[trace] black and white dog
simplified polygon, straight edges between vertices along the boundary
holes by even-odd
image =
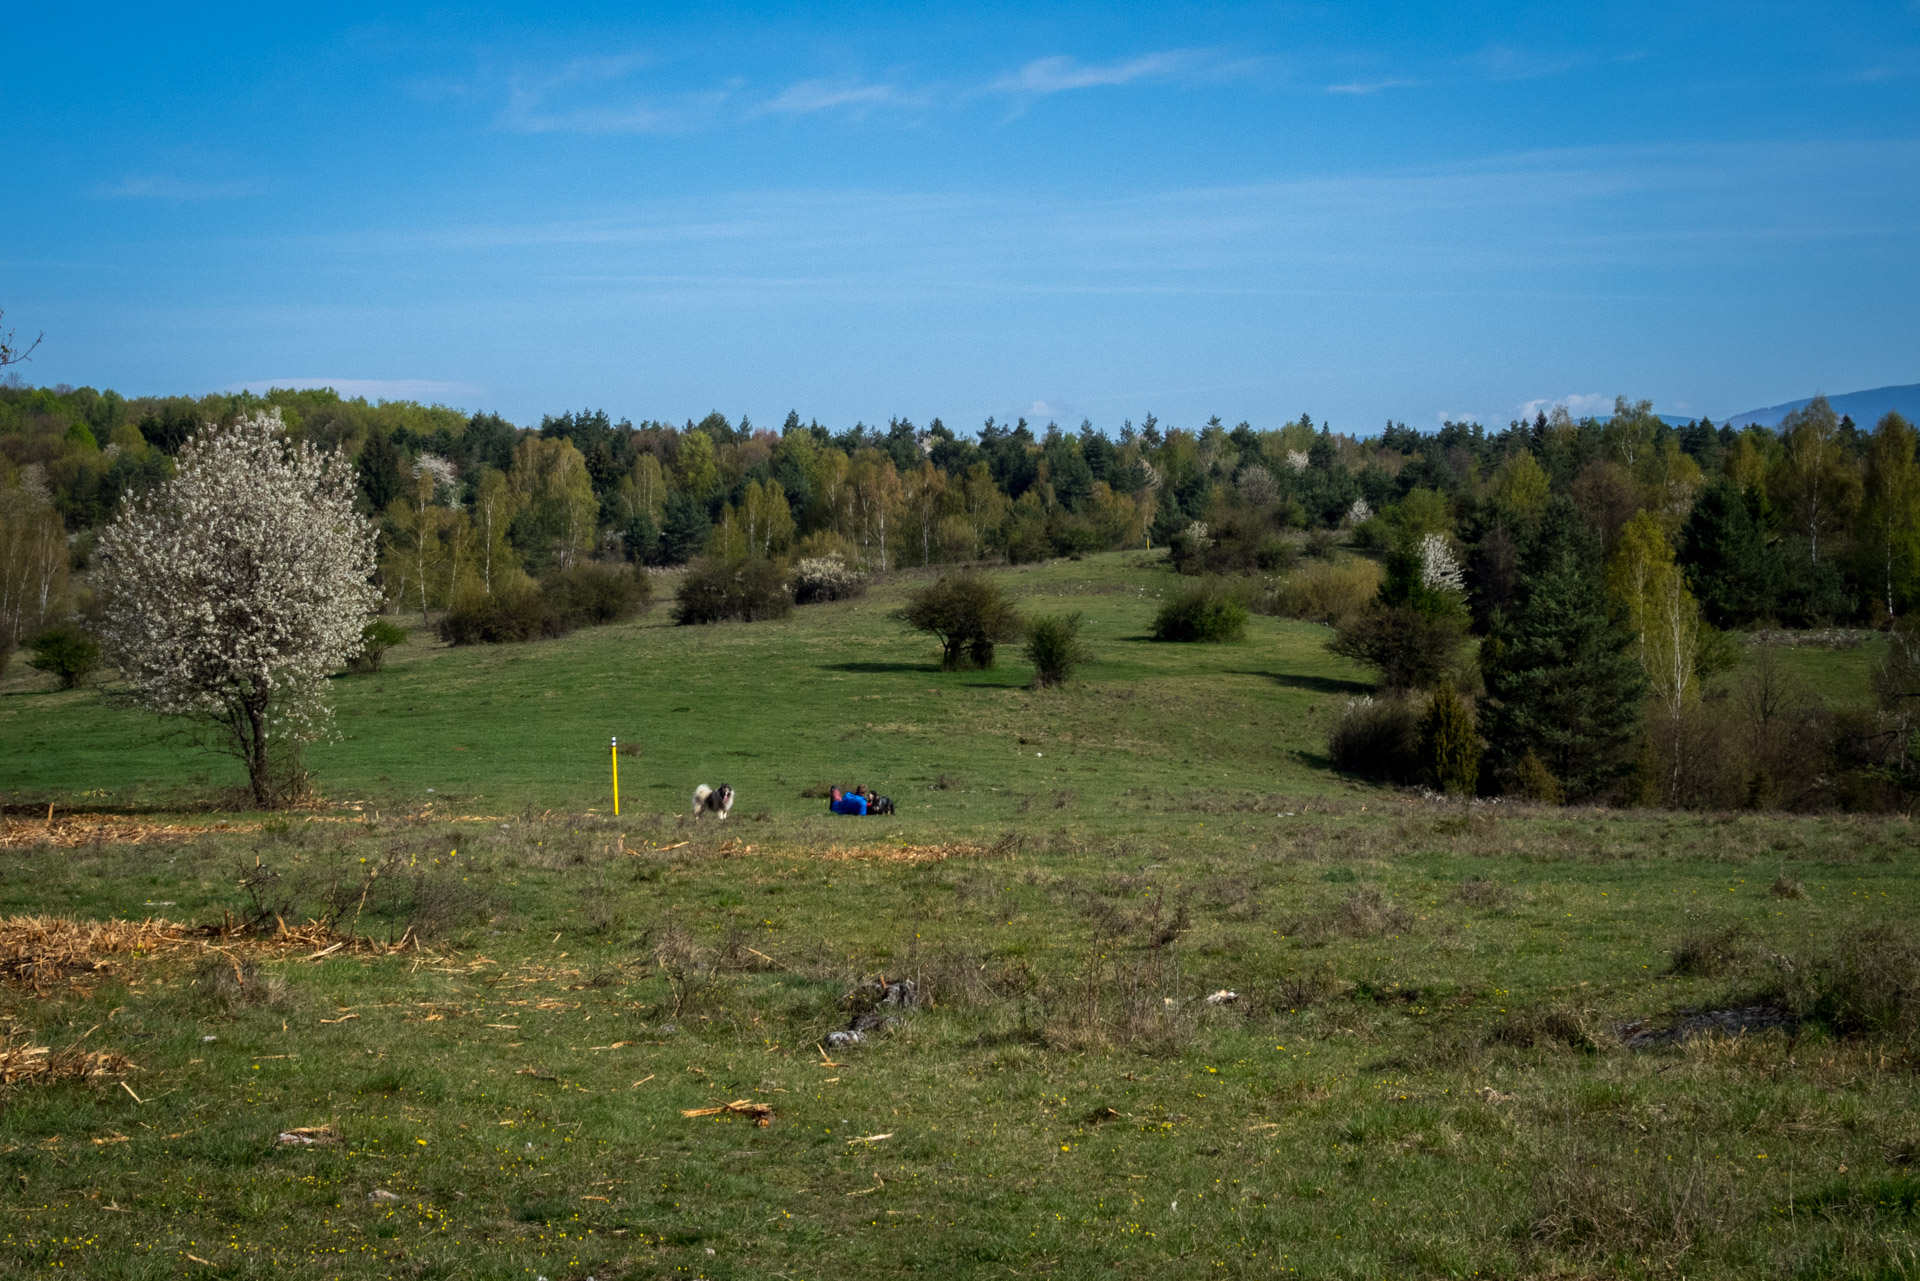
[[[726,818],[734,799],[734,792],[730,786],[723,783],[718,789],[702,784],[695,789],[692,800],[692,817],[697,820],[705,812],[716,813],[721,821]]]

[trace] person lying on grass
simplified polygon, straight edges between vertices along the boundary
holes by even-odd
[[[876,795],[864,785],[857,785],[851,789],[832,788],[829,797],[829,808],[832,813],[853,816],[890,815],[896,812],[891,798]]]

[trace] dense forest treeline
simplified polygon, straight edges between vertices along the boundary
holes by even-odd
[[[777,432],[712,414],[698,423],[616,422],[600,411],[562,413],[525,429],[496,416],[402,402],[350,401],[324,390],[129,400],[109,391],[0,387],[0,488],[6,526],[0,608],[19,632],[45,621],[64,570],[85,565],[91,537],[125,498],[169,475],[171,457],[199,424],[225,422],[263,403],[279,409],[290,433],[352,462],[365,508],[384,523],[384,584],[393,600],[430,609],[464,593],[593,558],[673,565],[704,554],[748,558],[836,552],[876,569],[995,557],[1016,561],[1115,547],[1171,544],[1184,569],[1222,571],[1282,568],[1301,531],[1351,529],[1358,544],[1384,546],[1392,529],[1440,533],[1456,548],[1479,621],[1511,596],[1520,534],[1554,495],[1567,498],[1610,557],[1624,530],[1643,512],[1672,546],[1709,621],[1720,626],[1880,623],[1909,609],[1920,586],[1920,493],[1912,430],[1895,415],[1865,430],[1816,401],[1777,429],[1675,426],[1623,400],[1609,420],[1541,416],[1491,433],[1476,423],[1449,423],[1433,434],[1390,423],[1378,437],[1354,438],[1301,419],[1270,431],[1212,421],[1192,430],[1145,419],[1116,435],[989,421],[973,436],[904,420],[835,433],[791,413]]]
[[[778,431],[715,414],[687,424],[615,421],[602,411],[566,412],[522,428],[498,416],[402,402],[371,404],[318,390],[131,400],[106,391],[0,386],[0,648],[62,623],[80,607],[95,536],[123,503],[171,475],[175,455],[194,430],[270,406],[288,430],[352,469],[360,506],[380,526],[380,584],[391,610],[448,614],[441,629],[456,641],[554,634],[578,618],[613,617],[646,597],[644,577],[608,578],[610,567],[702,563],[694,609],[683,590],[680,621],[775,616],[794,602],[854,591],[861,573],[993,559],[1019,562],[1121,547],[1165,547],[1174,568],[1209,579],[1194,608],[1218,608],[1222,599],[1331,624],[1333,647],[1379,672],[1382,698],[1352,705],[1329,746],[1340,767],[1394,781],[1553,798],[1609,797],[1675,805],[1900,806],[1920,788],[1911,723],[1920,704],[1920,632],[1908,616],[1920,594],[1920,470],[1914,429],[1895,413],[1863,428],[1816,400],[1775,429],[1670,423],[1624,398],[1607,419],[1542,415],[1495,430],[1454,421],[1429,434],[1394,423],[1372,438],[1336,433],[1305,416],[1276,428],[1126,422],[1117,434],[989,420],[971,436],[902,419],[835,432],[791,413]],[[1838,626],[1892,627],[1874,710],[1832,712],[1793,696],[1768,663],[1737,701],[1706,684],[1737,660],[1729,629]]]

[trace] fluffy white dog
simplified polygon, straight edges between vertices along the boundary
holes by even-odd
[[[699,785],[694,791],[692,801],[692,817],[697,820],[705,812],[716,813],[721,821],[726,818],[734,799],[734,792],[730,786],[723,783],[719,788],[715,789],[703,784]]]

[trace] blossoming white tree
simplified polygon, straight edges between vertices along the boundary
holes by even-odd
[[[1431,590],[1464,593],[1465,587],[1463,570],[1445,535],[1435,532],[1428,532],[1422,536],[1419,548],[1422,584]]]
[[[286,439],[277,410],[252,413],[225,430],[207,426],[181,448],[176,477],[126,507],[98,542],[106,621],[102,634],[134,700],[157,713],[185,718],[204,732],[206,746],[235,755],[245,765],[254,799],[262,805],[285,804],[305,790],[301,749],[327,729],[330,714],[324,684],[362,645],[362,628],[376,605],[374,528],[353,509],[353,477],[346,464]]]

